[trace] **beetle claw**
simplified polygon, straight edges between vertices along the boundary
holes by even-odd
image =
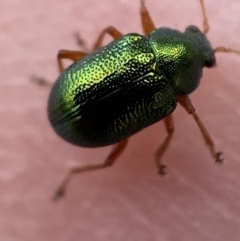
[[[224,154],[221,152],[217,152],[215,155],[215,160],[216,164],[221,165],[223,163],[224,159],[220,157],[222,156],[220,155]]]
[[[159,175],[163,177],[167,175],[166,168],[168,167],[165,165],[161,165],[159,166],[158,175]]]
[[[55,201],[57,201],[64,196],[65,192],[65,190],[61,187],[59,188],[58,188],[54,194],[53,199]]]

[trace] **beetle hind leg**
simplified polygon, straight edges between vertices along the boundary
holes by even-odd
[[[128,139],[126,139],[120,142],[115,145],[110,153],[102,164],[90,165],[85,166],[75,167],[69,170],[68,174],[66,176],[59,187],[56,191],[54,195],[54,200],[58,200],[60,198],[64,196],[66,189],[67,186],[73,176],[80,173],[92,171],[96,170],[101,169],[112,166],[116,161],[117,159],[122,153],[126,147],[128,142]]]
[[[169,115],[163,119],[168,134],[163,143],[160,145],[155,154],[155,163],[158,169],[158,174],[162,176],[166,175],[166,170],[165,172],[166,166],[167,165],[163,165],[162,162],[162,157],[169,145],[173,135],[174,129],[173,120],[172,115]]]

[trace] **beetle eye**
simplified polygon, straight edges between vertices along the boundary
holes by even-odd
[[[213,55],[209,55],[205,61],[205,66],[208,68],[210,68],[216,65],[216,59],[214,55],[212,54]]]
[[[193,25],[189,25],[191,26],[186,27],[185,31],[187,32],[191,32],[196,33],[197,32],[201,32],[199,28]]]

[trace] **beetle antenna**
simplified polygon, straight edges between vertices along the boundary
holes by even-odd
[[[200,0],[201,8],[203,16],[203,33],[206,34],[208,33],[210,28],[208,22],[207,14],[206,13],[206,9],[204,4],[204,0]],[[240,50],[230,49],[232,48],[227,48],[223,46],[219,46],[214,49],[215,54],[216,52],[229,53],[233,53],[240,54]]]
[[[145,7],[145,0],[140,0],[140,3],[141,7]]]
[[[229,53],[233,53],[240,54],[240,50],[230,49],[232,48],[227,48],[223,46],[218,46],[220,47],[216,47],[214,50],[215,54],[216,52]]]
[[[203,32],[204,34],[208,33],[209,29],[208,19],[206,14],[206,10],[204,4],[204,0],[200,0],[201,8],[203,16]]]

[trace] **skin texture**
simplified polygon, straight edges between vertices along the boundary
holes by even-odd
[[[53,82],[57,78],[56,57],[58,49],[77,49],[73,34],[78,31],[86,42],[87,48],[91,47],[100,30],[109,25],[113,25],[123,33],[134,32],[142,33],[139,15],[139,1],[111,0],[99,1],[95,0],[47,1],[17,0],[13,1],[3,0],[0,4],[1,28],[0,44],[1,60],[0,105],[1,109],[0,162],[0,240],[28,241],[33,240],[57,241],[72,240],[127,240],[196,241],[209,240],[214,241],[239,240],[240,236],[239,172],[240,112],[240,71],[240,55],[216,53],[218,65],[215,69],[205,70],[200,86],[191,96],[198,113],[215,142],[216,149],[223,151],[227,161],[221,168],[215,165],[196,125],[192,118],[180,107],[174,112],[175,132],[172,142],[163,160],[168,166],[169,177],[162,179],[157,177],[154,162],[154,151],[167,135],[162,123],[158,123],[132,137],[126,150],[112,168],[75,177],[68,187],[67,196],[55,204],[51,199],[53,193],[70,167],[102,162],[112,148],[86,149],[72,146],[60,139],[51,129],[46,116],[46,107],[49,90],[32,84],[29,80],[33,74],[47,78]],[[221,45],[239,49],[240,4],[238,0],[220,1],[206,0],[206,7],[210,26],[209,39],[214,47]],[[156,26],[166,26],[182,30],[191,23],[202,29],[202,18],[199,1],[179,0],[178,4],[165,0],[148,0],[147,5]]]

